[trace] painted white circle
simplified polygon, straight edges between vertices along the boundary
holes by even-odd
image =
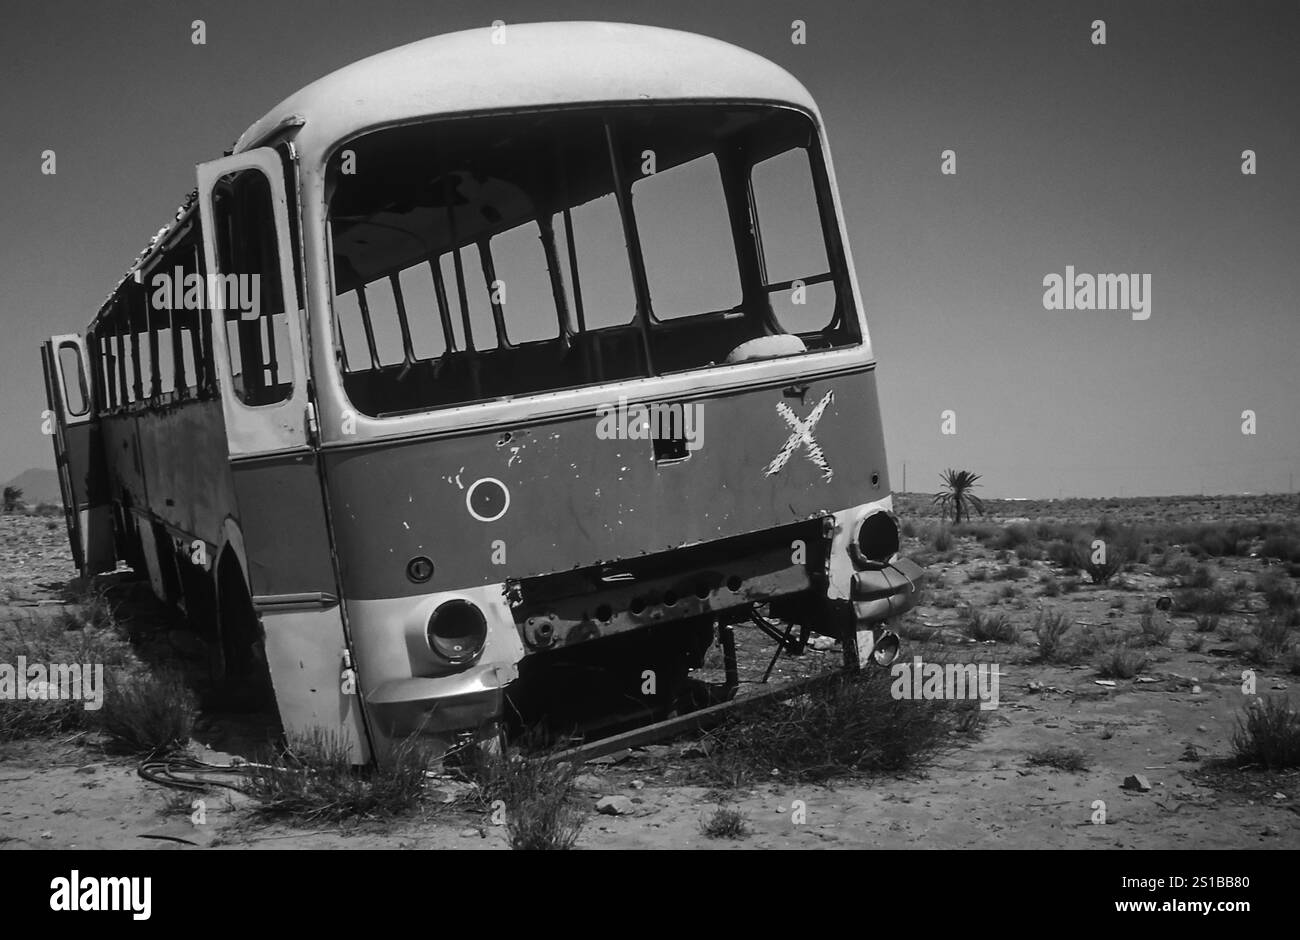
[[[510,503],[510,493],[507,487],[499,479],[487,477],[476,480],[468,489],[466,495],[466,505],[469,512],[476,520],[484,522],[495,522],[504,516],[508,510]],[[498,487],[504,496],[504,501],[500,509],[495,515],[489,516],[482,515],[474,508],[473,497],[476,490],[481,484],[494,484]]]

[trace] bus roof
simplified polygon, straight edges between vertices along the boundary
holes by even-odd
[[[303,125],[295,140],[300,151],[320,159],[333,143],[369,128],[421,117],[502,109],[508,110],[568,104],[686,99],[769,101],[794,104],[816,114],[815,104],[804,86],[784,69],[758,55],[717,39],[671,29],[604,22],[508,23],[502,32],[488,27],[435,36],[382,52],[341,68],[295,92],[247,129],[235,145],[234,152],[253,148],[287,125]]]
[[[781,102],[819,114],[805,87],[785,69],[758,55],[721,40],[673,29],[606,22],[507,23],[503,34],[486,27],[430,37],[367,57],[330,73],[295,92],[249,127],[232,147],[233,154],[257,147],[286,127],[299,127],[294,144],[305,158],[320,160],[335,142],[371,127],[430,116],[587,103],[697,99]],[[106,297],[95,319],[106,310],[118,288],[161,247],[193,204],[194,192],[153,238]]]

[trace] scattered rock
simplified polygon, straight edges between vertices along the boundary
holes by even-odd
[[[644,788],[645,784],[643,780],[637,779],[632,780],[630,785],[635,789],[640,790]]]
[[[1094,680],[1095,684],[1107,687],[1115,687],[1117,683],[1113,680]]]
[[[616,796],[607,796],[600,799],[596,805],[597,812],[606,815],[626,815],[634,812],[634,805],[628,797],[620,795]]]
[[[80,774],[93,774],[97,773],[99,768],[98,765],[91,764],[76,769],[75,773]]]
[[[1151,785],[1148,779],[1142,774],[1131,774],[1123,780],[1122,788],[1130,790],[1136,790],[1142,792],[1147,792],[1151,790]]]
[[[1204,733],[1209,731],[1207,726],[1202,724],[1203,725],[1198,725],[1196,731]]]
[[[574,778],[573,783],[577,789],[593,792],[601,792],[605,787],[605,782],[599,777],[593,774],[581,774]]]
[[[1193,685],[1191,689],[1192,694],[1200,694],[1202,690],[1199,685]]]
[[[1275,837],[1280,835],[1280,831],[1277,827],[1269,825],[1263,828],[1261,835],[1267,837]]]
[[[809,641],[808,646],[813,649],[819,651],[828,651],[834,648],[838,645],[838,641],[834,638],[829,636],[817,635]]]
[[[689,744],[681,750],[681,757],[685,759],[696,759],[706,757],[712,752],[712,745],[706,741],[701,741]]]
[[[1172,597],[1168,595],[1160,595],[1156,601],[1156,609],[1163,611],[1170,610],[1173,602]]]

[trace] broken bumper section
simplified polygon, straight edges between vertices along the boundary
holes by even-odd
[[[851,585],[851,597],[855,618],[860,623],[882,621],[907,611],[913,606],[924,579],[924,569],[911,559],[897,558],[891,562],[878,564],[854,573]]]
[[[518,675],[515,666],[499,664],[482,664],[450,677],[400,679],[386,683],[367,695],[367,704],[381,731],[389,738],[402,738],[415,733],[442,734],[479,728],[495,720],[502,712],[505,689]]]
[[[397,616],[378,608],[370,616],[388,629],[368,631],[364,652],[374,667],[364,698],[375,729],[391,741],[419,733],[443,736],[487,727],[503,714],[507,688],[518,679],[524,657],[661,623],[726,612],[771,598],[796,598],[795,610],[815,623],[829,622],[842,640],[856,637],[862,663],[871,655],[878,664],[899,643],[882,624],[913,607],[925,574],[917,562],[894,555],[889,562],[855,558],[838,598],[830,599],[818,572],[829,568],[817,539],[820,519],[741,539],[735,539],[678,549],[670,555],[434,595]],[[415,669],[433,671],[424,624],[450,599],[480,608],[488,625],[486,648],[474,665],[436,675],[410,676]],[[790,544],[807,544],[808,558],[792,562]]]

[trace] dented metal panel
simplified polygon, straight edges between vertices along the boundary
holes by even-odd
[[[323,453],[346,598],[414,596],[435,589],[501,581],[502,572],[521,578],[652,553],[800,521],[837,506],[853,506],[889,492],[873,372],[865,370],[829,379],[808,378],[810,403],[836,388],[835,402],[824,412],[816,432],[827,461],[837,470],[829,481],[802,445],[779,473],[764,473],[791,433],[777,406],[790,402],[781,385],[697,400],[705,415],[705,444],[685,461],[667,466],[655,464],[651,440],[607,441],[596,437],[596,411],[558,421],[526,426],[510,425],[462,436],[431,438]],[[421,554],[432,558],[436,570],[429,585],[413,584],[404,573],[408,560]],[[475,484],[503,493],[500,518],[474,511]],[[505,565],[492,563],[497,540],[505,541]]]

